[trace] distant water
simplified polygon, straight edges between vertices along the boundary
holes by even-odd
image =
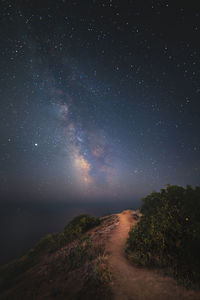
[[[47,233],[51,233],[61,231],[71,219],[75,216],[83,213],[87,213],[98,217],[120,212],[125,209],[137,209],[140,205],[140,201],[125,201],[121,202],[117,202],[77,203],[48,203],[42,204],[36,203],[19,204],[19,203],[4,205],[0,209],[0,239],[1,243],[0,252],[0,264],[7,263],[7,262],[24,254],[29,248],[33,247],[38,240]]]

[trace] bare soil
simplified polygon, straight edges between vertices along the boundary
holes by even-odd
[[[125,245],[131,225],[135,225],[137,222],[133,217],[133,211],[128,210],[118,214],[119,220],[118,226],[114,230],[110,238],[107,242],[107,249],[109,253],[109,259],[108,259],[113,278],[112,285],[114,299],[123,300],[127,299],[128,300],[134,299],[135,300],[179,300],[177,299],[186,300],[200,300],[200,293],[196,291],[187,289],[177,284],[174,279],[163,275],[158,271],[136,266],[129,262],[125,255]]]

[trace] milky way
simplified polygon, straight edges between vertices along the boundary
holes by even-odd
[[[65,134],[63,138],[66,142],[67,155],[66,155],[69,160],[72,173],[73,182],[83,194],[95,196],[105,194],[110,195],[115,194],[113,189],[114,184],[117,184],[114,166],[114,152],[111,152],[111,146],[106,136],[98,129],[93,126],[89,128],[88,124],[85,124],[80,112],[79,115],[79,122],[74,120],[77,113],[73,106],[73,99],[70,98],[70,103],[65,100],[60,99],[63,98],[67,98],[61,90],[51,89],[55,92],[53,105],[57,116],[63,124]]]

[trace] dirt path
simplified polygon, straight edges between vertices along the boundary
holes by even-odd
[[[119,217],[119,224],[108,242],[108,250],[110,254],[109,260],[111,269],[113,276],[113,287],[114,299],[121,300],[127,299],[128,300],[175,300],[200,300],[200,293],[191,290],[189,291],[182,287],[177,285],[175,281],[171,278],[163,276],[154,271],[143,268],[139,268],[130,264],[126,258],[124,252],[126,239],[127,239],[130,226],[137,222],[133,220],[132,211],[125,211],[118,215]]]

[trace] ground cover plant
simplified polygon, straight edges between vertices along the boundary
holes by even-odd
[[[142,205],[141,210],[142,216],[140,221],[136,226],[131,228],[127,242],[127,253],[129,258],[141,265],[148,266],[154,266],[163,268],[187,285],[195,284],[199,285],[200,277],[200,191],[200,187],[193,188],[190,186],[184,187],[168,185],[166,189],[163,189],[159,192],[153,192],[142,200]]]

